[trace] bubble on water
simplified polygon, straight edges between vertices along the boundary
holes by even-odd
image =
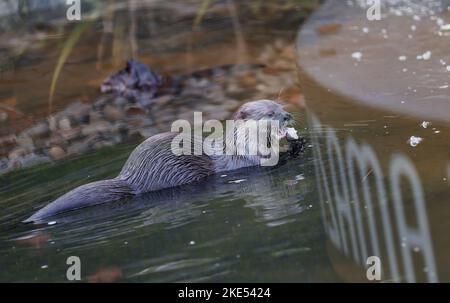
[[[414,136],[412,136],[408,139],[407,143],[412,147],[415,147],[420,144],[423,140],[423,138]]]
[[[296,181],[300,181],[305,179],[304,175],[302,174],[298,174],[300,175],[296,175],[295,178]]]
[[[364,33],[368,33],[369,31],[370,30],[366,27],[363,27],[362,30]]]
[[[401,61],[404,61],[408,58],[406,56],[402,55],[397,58]]]
[[[449,71],[450,71],[450,65],[448,65],[447,67],[446,65],[446,70]]]
[[[240,179],[236,180],[232,180],[227,183],[233,183],[238,184],[247,180],[248,179]]]
[[[412,31],[416,31],[416,26],[414,25],[412,25],[411,28]]]
[[[48,267],[48,265],[43,265],[42,264],[41,269],[47,269]]]
[[[359,61],[361,61],[362,57],[362,53],[360,52],[355,52],[353,53],[352,53],[351,57],[356,60]]]
[[[195,241],[191,241],[190,240],[189,245],[195,245],[196,244]]]
[[[420,55],[417,55],[417,60],[429,60],[431,57],[431,51],[427,50],[429,51],[427,51],[424,53]]]
[[[431,122],[427,121],[423,121],[421,124],[422,127],[426,129],[427,128],[431,125]]]

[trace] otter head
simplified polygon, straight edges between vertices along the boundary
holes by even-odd
[[[282,105],[274,101],[270,100],[258,100],[245,103],[234,113],[233,118],[235,120],[259,120],[278,121],[280,128],[280,137],[285,137],[288,125],[294,121],[292,115],[284,110]]]

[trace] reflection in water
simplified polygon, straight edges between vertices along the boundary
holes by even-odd
[[[332,128],[323,126],[318,118],[310,112],[310,119],[316,164],[316,174],[324,224],[327,233],[335,247],[361,266],[365,266],[367,258],[371,256],[385,256],[389,266],[389,275],[383,275],[395,281],[405,280],[409,282],[416,282],[416,271],[425,271],[428,282],[437,282],[438,278],[430,233],[422,183],[413,163],[405,154],[392,154],[386,179],[375,151],[369,144],[357,144],[351,135],[340,142]],[[413,253],[421,252],[425,267],[419,269],[414,260]],[[413,216],[417,226],[413,226],[407,222],[406,209]],[[413,209],[405,207],[413,200]],[[382,253],[380,246],[384,242],[385,246]],[[316,136],[318,132],[326,134],[320,137]]]
[[[448,204],[449,190],[448,176],[450,127],[448,77],[448,29],[449,18],[446,1],[436,0],[431,1],[405,0],[381,1],[382,21],[368,21],[366,12],[369,6],[365,1],[353,0],[347,1],[327,0],[299,30],[297,44],[300,81],[310,114],[310,125],[313,129],[319,193],[322,197],[324,222],[328,236],[327,247],[331,261],[338,275],[347,281],[367,281],[365,274],[367,256],[379,255],[384,269],[382,277],[384,281],[450,281],[448,253],[450,248],[446,235],[449,229],[450,208]]]

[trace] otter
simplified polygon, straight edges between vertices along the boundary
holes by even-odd
[[[173,139],[179,134],[175,132],[166,132],[149,137],[132,151],[118,176],[112,179],[93,182],[78,187],[70,191],[36,212],[23,222],[35,222],[43,220],[53,215],[98,204],[120,200],[148,192],[156,191],[191,183],[202,180],[213,174],[225,171],[234,170],[245,167],[260,165],[263,155],[247,155],[235,154],[227,155],[208,155],[204,153],[189,155],[175,155],[172,151],[171,146]],[[280,124],[279,138],[286,137],[288,126],[293,120],[292,115],[284,110],[281,104],[270,100],[259,100],[246,103],[239,107],[233,116],[233,120],[249,121],[260,120],[276,121]],[[235,130],[226,132],[224,144],[235,135]],[[302,149],[304,145],[303,138],[295,141],[300,143]],[[246,140],[252,140],[245,136]],[[255,142],[247,142],[251,145]]]

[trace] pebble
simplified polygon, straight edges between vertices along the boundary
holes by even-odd
[[[51,160],[51,158],[47,156],[43,155],[39,155],[34,153],[30,153],[20,158],[21,167],[25,168],[26,167],[30,167],[41,164],[50,162]]]
[[[72,124],[69,118],[67,117],[65,117],[60,120],[59,119],[58,125],[60,130],[66,131],[72,129]]]
[[[26,154],[26,150],[23,148],[19,147],[17,148],[16,148],[9,153],[8,157],[10,160],[14,160],[19,158],[25,155]]]
[[[111,105],[106,105],[103,111],[104,111],[105,117],[108,120],[112,122],[117,121],[123,119],[124,115],[123,111],[116,107]]]
[[[50,148],[49,153],[52,158],[56,160],[59,160],[64,158],[66,154],[66,153],[63,148],[62,148],[59,146],[54,146]]]
[[[77,138],[81,135],[81,128],[79,127],[75,128],[66,130],[62,130],[58,132],[63,140],[67,141],[69,140],[73,140]]]
[[[50,130],[51,131],[53,132],[54,131],[57,129],[57,121],[55,116],[53,115],[52,115],[48,117],[47,120]]]
[[[101,112],[94,110],[89,113],[89,123],[91,123],[91,124],[99,121],[103,121],[104,119],[103,114]]]
[[[23,133],[19,135],[16,139],[17,143],[22,147],[28,150],[33,150],[34,148],[34,144],[32,139],[29,135],[24,132]]]
[[[131,106],[127,108],[125,112],[126,112],[126,115],[131,116],[141,115],[145,115],[147,113],[146,109],[145,109],[141,107],[135,106]]]
[[[257,81],[254,75],[248,74],[249,75],[244,75],[240,77],[236,80],[244,86],[250,88],[255,86],[256,84],[257,86]]]
[[[6,112],[2,111],[0,111],[0,122],[5,122],[8,118],[8,114]]]
[[[107,132],[111,126],[111,124],[105,121],[99,121],[86,125],[82,126],[82,127],[81,131],[82,135],[87,136],[98,133],[103,132]]]
[[[116,145],[114,141],[98,141],[96,142],[92,145],[92,148],[96,150],[100,149],[104,147],[108,147]]]
[[[50,133],[50,129],[48,121],[43,121],[38,123],[34,126],[27,130],[27,134],[28,134],[33,138],[39,138],[48,136]]]
[[[165,105],[174,99],[174,96],[169,94],[165,95],[164,95],[154,98],[152,101],[152,103],[159,106],[163,106]]]
[[[288,60],[292,62],[295,62],[296,58],[296,52],[294,47],[290,45],[288,45],[282,50],[281,55],[283,58]]]
[[[89,145],[86,141],[76,142],[68,146],[67,151],[67,155],[80,155],[89,151],[90,151],[90,149]]]
[[[127,105],[129,101],[126,98],[119,96],[115,98],[114,97],[113,104],[116,106],[120,108],[122,108]]]
[[[90,113],[92,109],[92,106],[88,104],[78,101],[66,107],[65,113],[66,113],[71,116],[76,120],[81,123],[86,123],[89,118]]]
[[[237,94],[242,92],[243,90],[238,84],[234,83],[229,83],[226,89],[227,91],[228,92],[232,94]]]
[[[16,135],[8,135],[6,136],[0,137],[0,148],[4,148],[12,146],[15,146],[17,143],[17,139]]]

